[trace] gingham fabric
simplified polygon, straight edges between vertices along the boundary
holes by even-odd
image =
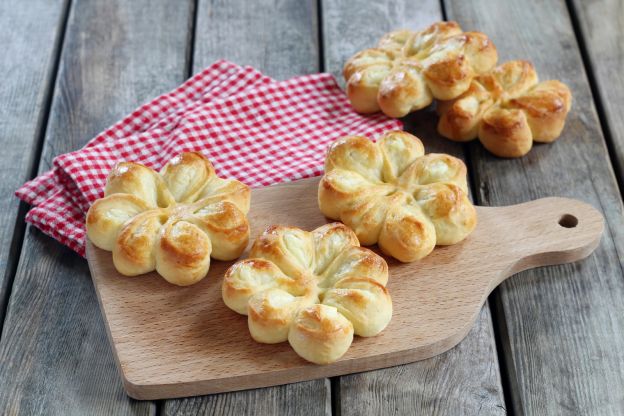
[[[27,183],[15,193],[22,199],[35,206],[27,215],[26,220],[84,256],[84,218],[90,204],[102,196],[107,174],[118,161],[134,161],[158,169],[177,154],[187,151],[200,151],[212,161],[219,176],[235,178],[253,187],[263,186],[322,174],[324,156],[328,145],[337,138],[351,134],[377,136],[388,130],[402,128],[401,122],[381,115],[361,116],[353,110],[333,77],[328,74],[314,74],[277,82],[248,67],[240,67],[226,61],[218,61],[171,92],[161,96],[146,104],[90,141],[84,148],[54,158],[54,169]]]

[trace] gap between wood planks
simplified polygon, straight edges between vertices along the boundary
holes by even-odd
[[[325,45],[324,41],[323,20],[323,6],[322,4],[323,0],[316,0],[317,12],[317,22],[318,42],[319,68],[319,72],[325,72]]]
[[[40,165],[44,140],[46,134],[52,101],[59,68],[62,48],[64,42],[69,14],[73,0],[65,0],[59,21],[60,29],[53,43],[53,62],[44,87],[44,96],[42,109],[38,116],[36,136],[32,152],[31,163],[28,169],[28,181],[36,176]],[[0,301],[0,339],[2,338],[4,323],[18,265],[21,257],[26,229],[25,216],[31,206],[20,200],[12,235],[5,273],[4,282],[6,289]],[[12,193],[9,198],[17,198]]]
[[[195,47],[196,35],[199,0],[192,0],[192,7],[190,19],[190,29],[188,32],[186,61],[188,65],[186,69],[186,77],[190,78],[193,74]]]

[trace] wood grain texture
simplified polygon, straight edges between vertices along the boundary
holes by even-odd
[[[595,97],[599,102],[603,117],[606,123],[603,127],[607,129],[607,136],[610,140],[614,158],[614,164],[620,183],[624,182],[624,115],[622,111],[624,104],[624,75],[621,69],[624,65],[624,21],[624,3],[618,0],[603,0],[585,1],[573,0],[571,14],[575,16],[588,60],[589,68],[594,79],[597,96]]]
[[[91,415],[154,414],[156,409],[154,403],[130,401],[124,393],[105,334],[105,330],[85,260],[30,227],[26,233],[0,346],[0,414],[36,414]],[[46,135],[40,171],[48,169],[55,154],[76,149],[98,132],[148,99],[172,88],[183,80],[187,71],[185,56],[188,26],[191,19],[191,2],[144,1],[74,1],[70,15]]]
[[[322,0],[322,32],[324,43],[324,55],[325,71],[333,74],[342,85],[344,85],[342,70],[345,62],[358,51],[368,48],[375,47],[381,36],[390,31],[403,28],[414,30],[422,29],[437,21],[442,20],[442,13],[439,1],[429,0],[419,1],[417,5],[412,2],[405,0],[389,2],[372,2],[364,0],[340,1]]]
[[[194,73],[218,59],[228,59],[240,65],[251,65],[268,75],[277,79],[285,79],[297,75],[319,72],[318,23],[317,2],[313,0],[264,0],[249,2],[242,0],[199,0],[196,21],[194,64]]]
[[[339,408],[343,415],[392,414],[402,408],[406,413],[418,408],[425,414],[456,414],[460,408],[468,414],[473,414],[482,409],[487,413],[497,414],[504,413],[504,400],[490,310],[488,301],[479,315],[475,326],[459,346],[438,357],[390,369],[340,377],[336,393],[340,393]],[[356,1],[324,1],[322,6],[325,69],[335,75],[343,86],[342,69],[345,61],[358,50],[373,46],[384,33],[399,28],[419,29],[441,19],[442,13],[439,2],[432,0],[422,1],[417,4],[407,1],[397,1],[389,3],[377,3],[360,0]],[[446,140],[440,140],[436,130],[437,115],[429,109],[415,113],[404,119],[406,130],[416,135],[423,141],[428,152],[449,153],[466,161],[464,145]],[[479,377],[466,376],[479,373]]]
[[[497,361],[491,360],[484,361],[482,357],[496,356],[495,346],[492,341],[491,324],[488,308],[484,307],[467,337],[454,348],[443,354],[429,359],[410,364],[340,377],[340,398],[339,403],[340,415],[468,415],[505,415],[506,411],[502,397]]]
[[[465,241],[451,246],[437,247],[429,256],[417,262],[403,263],[387,258],[391,278],[387,286],[393,301],[393,319],[381,334],[370,338],[357,337],[347,352],[340,360],[328,365],[315,365],[300,358],[287,343],[261,344],[253,341],[248,332],[246,317],[237,314],[226,307],[221,298],[222,277],[232,262],[213,262],[207,276],[201,281],[189,287],[171,285],[154,272],[128,279],[116,271],[110,253],[87,243],[87,255],[91,272],[116,358],[122,371],[124,385],[130,396],[139,399],[155,399],[240,390],[339,375],[398,365],[433,357],[457,345],[470,330],[489,293],[508,276],[529,268],[577,261],[589,255],[599,242],[603,227],[603,217],[591,206],[571,199],[546,198],[509,207],[477,207],[478,226]],[[317,196],[319,178],[311,178],[276,186],[253,189],[249,216],[251,243],[268,227],[275,224],[287,224],[310,231],[328,222],[318,209]],[[567,216],[577,222],[569,224],[560,221]],[[524,212],[531,212],[531,219],[521,218]]]
[[[3,56],[0,60],[0,72],[3,78],[0,88],[0,144],[3,150],[0,156],[0,165],[2,169],[2,180],[0,184],[0,191],[4,197],[0,201],[0,251],[0,326],[3,320],[10,290],[10,286],[19,255],[20,244],[24,231],[22,215],[18,214],[19,201],[12,197],[14,191],[29,178],[37,157],[36,150],[44,129],[52,86],[67,10],[67,0],[38,0],[29,2],[27,6],[19,0],[0,2],[0,44],[3,48]]]
[[[301,415],[320,416],[331,415],[330,381],[326,378],[310,382],[293,383],[289,385],[250,390],[173,400],[165,400],[162,414],[169,416],[221,415],[284,415],[288,416]]]
[[[528,58],[534,62],[541,79],[559,78],[570,86],[574,97],[573,107],[561,138],[553,144],[536,146],[525,158],[514,160],[499,159],[487,154],[479,144],[471,145],[472,169],[478,185],[477,201],[484,205],[509,204],[547,195],[559,195],[578,198],[600,208],[606,216],[606,232],[600,246],[591,258],[578,264],[540,269],[524,273],[502,285],[500,291],[500,309],[505,325],[502,329],[506,366],[511,382],[513,408],[519,414],[622,414],[624,406],[624,306],[621,301],[624,296],[623,260],[624,246],[622,204],[609,161],[580,54],[564,1],[545,2],[534,0],[523,2],[482,0],[473,2],[446,1],[447,16],[465,25],[477,27],[491,37],[498,48],[501,60]]]
[[[318,19],[317,2],[313,0],[288,0],[284,1],[264,0],[252,3],[240,0],[198,0],[194,42],[193,71],[197,72],[217,59],[224,58],[241,65],[250,65],[276,79],[284,79],[294,76],[319,71]],[[278,414],[305,415],[330,413],[331,399],[328,389],[329,379],[320,379],[307,382],[252,391],[247,391],[165,401],[163,407],[163,414],[229,414],[233,415]]]

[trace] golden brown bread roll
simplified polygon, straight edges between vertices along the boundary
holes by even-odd
[[[343,70],[348,98],[356,111],[363,113],[373,113],[381,110],[390,117],[402,117],[413,111],[426,107],[435,99],[450,100],[464,93],[476,75],[490,70],[496,65],[497,57],[496,48],[485,34],[478,32],[463,32],[456,22],[438,22],[421,31],[398,30],[384,35],[376,47],[358,52],[347,61]]]
[[[105,189],[105,197],[96,201],[87,212],[86,227],[88,238],[98,247],[112,252],[114,265],[121,274],[133,276],[150,272],[155,270],[169,282],[181,286],[192,284],[202,279],[208,271],[211,257],[220,260],[231,260],[240,256],[248,243],[249,235],[249,225],[246,215],[249,210],[250,191],[247,186],[237,181],[218,178],[211,163],[201,153],[182,153],[164,166],[160,173],[140,164],[125,162],[120,163],[110,172]]]
[[[526,61],[509,61],[497,67],[489,73],[480,75],[473,80],[469,89],[454,100],[439,103],[438,110],[440,117],[438,128],[439,134],[456,141],[469,141],[478,137],[484,146],[495,155],[502,157],[519,157],[525,155],[532,147],[533,141],[542,142],[552,142],[558,138],[564,126],[571,104],[571,92],[565,84],[555,80],[538,82],[537,74],[532,64]]]
[[[458,243],[469,235],[476,226],[476,212],[467,195],[466,167],[461,160],[446,154],[424,154],[424,147],[417,137],[402,131],[393,131],[385,134],[376,143],[364,137],[352,136],[339,139],[331,145],[325,161],[325,173],[319,185],[318,199],[320,208],[324,215],[332,219],[341,221],[353,230],[362,244],[369,245],[377,243],[383,252],[403,262],[410,262],[423,258],[431,252],[435,245],[448,245]]]
[[[337,360],[348,350],[354,334],[367,337],[377,335],[386,327],[392,317],[392,301],[385,286],[388,278],[388,267],[384,259],[367,249],[360,247],[356,235],[342,223],[331,223],[309,232],[294,227],[278,226],[269,227],[253,244],[249,259],[237,262],[226,272],[222,287],[222,296],[226,305],[239,314],[248,315],[248,327],[254,340],[264,343],[276,343],[288,340],[295,351],[306,360],[319,364],[325,364]]]

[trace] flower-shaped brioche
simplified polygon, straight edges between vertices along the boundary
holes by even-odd
[[[372,113],[380,110],[390,117],[402,117],[413,111],[424,108],[432,102],[433,98],[447,100],[457,97],[467,89],[475,75],[491,70],[497,63],[497,52],[495,47],[485,34],[478,32],[463,32],[457,22],[438,22],[421,31],[400,30],[384,35],[376,47],[361,51],[349,59],[344,66],[343,73],[347,86],[347,94],[355,110],[362,113]]]
[[[96,200],[87,213],[86,228],[89,239],[98,247],[112,252],[114,265],[121,274],[132,276],[146,273],[155,270],[169,282],[178,285],[190,285],[202,279],[209,270],[211,256],[219,260],[231,260],[240,256],[248,243],[249,235],[249,224],[246,217],[250,202],[250,189],[240,181],[218,178],[211,163],[200,153],[191,152],[180,154],[163,167],[160,173],[138,163],[122,162],[116,165],[108,176],[103,199]]]
[[[330,223],[309,232],[294,227],[280,226],[269,227],[253,244],[249,259],[237,262],[225,274],[222,289],[223,300],[227,306],[239,314],[248,315],[248,326],[253,339],[262,343],[278,343],[288,340],[293,349],[304,359],[319,364],[330,363],[340,358],[349,348],[354,334],[366,337],[376,335],[384,329],[391,319],[392,307],[391,299],[385,287],[388,279],[388,267],[384,259],[371,251],[361,247],[353,231],[341,223]]]
[[[451,245],[463,240],[476,227],[476,212],[467,195],[466,166],[461,160],[446,154],[424,154],[423,144],[417,137],[402,131],[387,132],[376,143],[364,137],[350,136],[338,140],[331,145],[325,161],[325,173],[319,185],[318,203],[323,214],[332,219],[340,220],[354,230],[360,242],[364,245],[378,244],[383,252],[403,262],[415,261],[428,255],[436,245]]]
[[[531,149],[533,142],[551,142],[558,138],[564,126],[571,104],[571,93],[568,87],[559,81],[551,80],[538,83],[537,74],[532,64],[526,61],[509,61],[497,67],[489,73],[480,75],[473,80],[469,89],[456,99],[438,104],[438,110],[441,116],[437,129],[441,135],[456,141],[469,141],[478,137],[485,147],[497,156],[506,157],[519,157],[525,155]]]

